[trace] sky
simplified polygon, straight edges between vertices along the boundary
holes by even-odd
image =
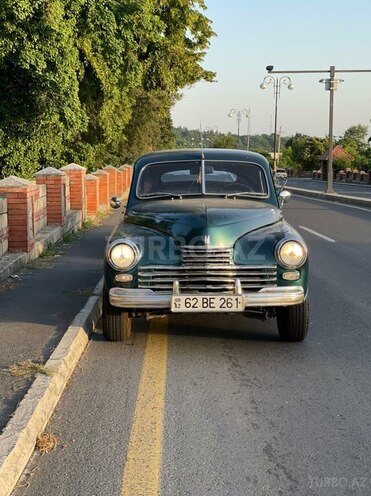
[[[228,117],[230,110],[250,110],[251,134],[270,133],[274,131],[274,90],[271,84],[263,91],[259,86],[267,74],[266,65],[273,65],[276,70],[318,70],[329,71],[331,64],[337,69],[371,69],[371,0],[313,0],[309,1],[275,0],[206,0],[207,9],[204,13],[212,22],[213,30],[218,34],[212,40],[202,65],[206,69],[216,72],[216,83],[201,82],[183,91],[182,99],[175,106],[172,113],[174,125],[194,129],[217,128],[221,132],[237,133],[237,116]],[[319,79],[328,77],[328,72],[320,74],[289,74],[295,89],[289,92],[287,86],[281,85],[277,116],[277,130],[281,129],[282,135],[289,136],[299,133],[322,137],[328,135],[329,125],[329,93]],[[334,96],[334,136],[341,136],[349,126],[360,124],[367,125],[371,134],[371,73],[337,73],[336,77],[343,80]],[[241,135],[247,133],[247,118],[243,116],[241,120]]]

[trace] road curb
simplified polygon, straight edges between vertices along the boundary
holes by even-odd
[[[94,329],[101,315],[101,293],[103,282],[103,277],[94,289],[94,296],[90,297],[82,310],[77,314],[58,345],[44,366],[51,372],[50,376],[39,374],[33,383],[0,436],[0,496],[9,496],[17,483],[34,450],[36,439],[45,429],[65,388],[87,345],[91,334]]]
[[[371,200],[357,197],[353,197],[344,195],[328,193],[298,188],[290,186],[285,186],[285,189],[295,194],[299,194],[305,196],[313,198],[317,198],[340,203],[360,206],[367,207],[371,208]]]

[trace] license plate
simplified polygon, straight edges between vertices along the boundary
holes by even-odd
[[[216,295],[176,295],[171,297],[171,311],[174,312],[239,312],[244,311],[245,307],[243,296],[233,295],[234,296]]]

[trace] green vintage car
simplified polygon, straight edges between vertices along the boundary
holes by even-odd
[[[177,313],[239,313],[249,317],[276,318],[279,336],[286,341],[299,341],[304,339],[308,330],[308,312],[307,289],[308,265],[306,244],[296,230],[283,219],[281,206],[290,196],[289,192],[280,190],[273,180],[270,166],[265,158],[258,154],[240,150],[212,149],[193,149],[154,152],[144,155],[134,165],[132,182],[122,221],[114,230],[106,246],[102,324],[105,338],[111,341],[130,340],[132,318]],[[121,203],[113,197],[112,206],[119,207]]]

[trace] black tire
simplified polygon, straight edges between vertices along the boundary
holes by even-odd
[[[309,317],[309,305],[307,301],[302,303],[302,304],[284,307],[277,307],[276,309],[278,333],[281,339],[285,341],[291,341],[291,342],[304,340],[308,333]]]
[[[108,290],[104,284],[103,291],[102,314],[102,322],[103,334],[106,340],[111,341],[122,341],[128,343],[130,343],[132,339],[132,318],[130,317],[128,312],[124,312],[121,308],[115,307],[110,304]]]

